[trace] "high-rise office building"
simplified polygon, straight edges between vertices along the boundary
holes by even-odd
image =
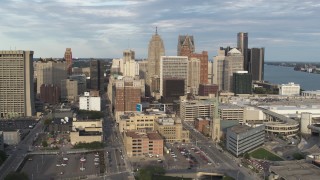
[[[135,61],[135,52],[131,50],[125,50],[123,53],[123,76],[130,76],[132,77],[139,76],[139,66],[138,62]]]
[[[219,89],[219,91],[223,89],[224,85],[224,72],[225,66],[224,68],[225,63],[224,63],[226,55],[225,50],[222,48],[221,47],[218,51],[218,55],[214,57],[213,66],[213,84],[217,84]]]
[[[136,111],[136,105],[141,102],[141,85],[142,85],[140,80],[137,80],[132,77],[123,77],[123,79],[120,79],[115,81],[115,85],[113,87],[114,94],[112,98],[113,98],[114,106],[114,110],[119,112],[132,111]]]
[[[31,116],[35,113],[34,98],[33,73],[33,51],[13,50],[9,50],[7,51],[0,51],[0,118],[23,117],[27,116]]]
[[[235,71],[237,72],[233,73],[233,91],[236,95],[239,94],[252,94],[252,75],[247,72],[249,71]]]
[[[242,53],[235,48],[231,49],[233,50],[230,50],[225,58],[224,64],[225,62],[224,69],[224,83],[223,90],[227,91],[232,92],[233,82],[233,73],[237,71],[243,71],[243,57]]]
[[[64,53],[64,58],[66,62],[67,66],[67,71],[68,75],[71,75],[72,73],[72,53],[71,48],[66,48],[65,55]]]
[[[148,65],[147,70],[146,89],[146,93],[149,97],[154,90],[151,88],[152,82],[152,78],[161,76],[160,75],[160,57],[165,55],[165,51],[164,44],[160,36],[160,34],[159,36],[156,29],[156,32],[152,37],[149,43],[148,50]]]
[[[78,81],[69,79],[65,79],[61,81],[61,100],[64,101],[73,102],[77,102],[78,100]]]
[[[208,52],[206,51],[202,51],[201,55],[200,53],[196,53],[190,54],[192,55],[188,58],[198,58],[200,61],[200,83],[201,83],[205,84],[208,83]]]
[[[43,60],[37,62],[36,65],[37,71],[36,69],[37,77],[37,95],[40,95],[40,87],[44,84],[50,85],[54,85],[60,87],[61,87],[61,80],[66,79],[68,75],[67,74],[67,65],[66,63],[62,61],[58,61],[50,60],[43,59]]]
[[[188,74],[188,86],[189,92],[194,94],[198,94],[198,90],[200,82],[200,60],[196,58],[192,58],[187,62],[189,63]]]
[[[95,90],[102,91],[104,88],[104,78],[105,62],[100,60],[91,60],[90,63],[90,89]]]
[[[193,36],[185,35],[179,35],[178,39],[177,52],[177,56],[186,56],[190,57],[192,53],[193,54],[195,52],[195,48]]]
[[[244,63],[243,61],[244,65],[243,63],[244,70],[247,70],[248,72],[250,62],[249,58],[250,58],[248,55],[248,33],[246,32],[239,32],[237,35],[237,48],[242,54],[244,58]]]
[[[164,99],[170,99],[170,101],[175,99],[179,99],[179,96],[181,96],[181,93],[185,93],[183,95],[187,93],[188,75],[188,57],[186,56],[161,56],[160,65],[160,96],[163,96]],[[180,92],[181,88],[184,91]]]
[[[264,53],[265,49],[263,48],[251,48],[250,53],[250,60],[249,73],[253,74],[252,75],[252,80],[257,81],[263,81],[264,79]]]

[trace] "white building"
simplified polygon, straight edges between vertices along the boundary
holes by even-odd
[[[3,131],[3,141],[5,144],[12,145],[16,145],[20,142],[21,138],[20,135],[20,131],[18,130],[14,130],[12,131]]]
[[[184,86],[185,84],[184,91],[185,89],[185,94],[187,93],[188,75],[188,57],[186,56],[161,56],[160,61],[160,95],[163,96],[164,81],[167,79],[175,79],[184,80]]]
[[[279,95],[288,95],[286,96],[295,95],[299,95],[300,93],[300,86],[299,84],[295,84],[292,82],[287,83],[289,84],[283,84],[279,85]]]
[[[101,99],[100,97],[90,96],[90,94],[89,92],[85,92],[84,95],[79,98],[79,109],[82,110],[97,111],[101,111]]]
[[[320,98],[320,90],[315,90],[317,91],[303,91],[301,92],[301,96],[308,98]]]

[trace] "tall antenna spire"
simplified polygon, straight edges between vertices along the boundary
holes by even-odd
[[[157,30],[157,25],[156,27],[156,33],[154,34],[158,35]]]

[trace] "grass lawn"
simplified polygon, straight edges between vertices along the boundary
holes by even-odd
[[[263,159],[273,161],[282,161],[283,159],[276,155],[268,151],[263,148],[260,148],[250,153],[250,156],[257,159]]]

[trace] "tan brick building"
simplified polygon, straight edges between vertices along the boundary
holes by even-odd
[[[164,145],[163,139],[157,132],[153,132],[133,131],[128,131],[124,133],[124,143],[128,157],[144,157],[147,155],[153,155],[161,157],[163,156],[163,143]]]
[[[88,143],[96,141],[101,142],[102,142],[103,138],[102,119],[97,119],[99,120],[77,120],[72,122],[72,130],[70,133],[70,141],[73,145],[80,142]]]
[[[158,119],[155,123],[155,130],[164,138],[166,142],[188,142],[190,141],[189,136],[189,131],[187,130],[183,130],[181,119],[177,117],[173,117],[175,118],[162,118]]]

